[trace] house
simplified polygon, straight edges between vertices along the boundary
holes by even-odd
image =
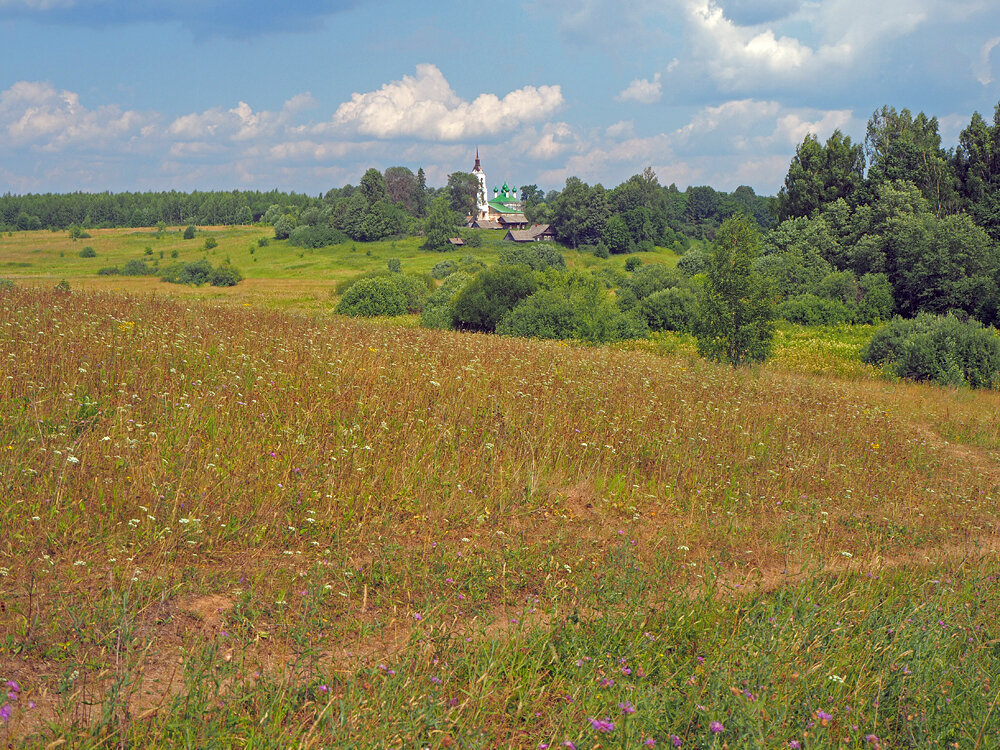
[[[503,214],[498,217],[497,221],[503,229],[515,229],[520,230],[525,229],[529,226],[529,222],[522,213],[511,213],[509,214]]]
[[[535,225],[527,229],[510,229],[504,237],[504,241],[521,242],[554,241],[556,237],[555,232],[548,223],[540,225]]]
[[[523,217],[524,205],[520,198],[516,187],[510,187],[505,182],[501,188],[494,187],[492,200],[489,196],[485,172],[482,167],[477,147],[475,163],[472,172],[479,184],[475,215],[467,217],[467,226],[473,227],[509,229],[513,228],[522,229],[527,227],[529,222]],[[505,217],[509,217],[506,222],[501,221]]]

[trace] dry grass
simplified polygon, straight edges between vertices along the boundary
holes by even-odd
[[[539,675],[554,668],[518,662],[516,640],[559,652],[568,617],[595,624],[587,637],[613,638],[597,624],[609,621],[666,637],[675,624],[635,612],[658,612],[728,591],[780,592],[798,582],[818,586],[871,571],[915,571],[935,564],[995,573],[998,394],[791,373],[779,366],[736,372],[691,358],[393,327],[229,305],[188,305],[158,297],[0,290],[0,495],[0,676],[29,685],[38,710],[20,712],[8,729],[22,735],[56,722],[47,737],[142,737],[171,745],[185,705],[232,705],[237,684],[263,706],[295,706],[272,741],[321,745],[326,720],[297,697],[304,688],[322,708],[318,674],[339,675],[349,737],[364,737],[381,699],[398,720],[378,741],[404,745],[421,724],[405,707],[425,693],[373,689],[395,658],[419,681],[442,670],[436,658],[499,642],[513,687],[479,693],[473,676],[452,675],[465,689],[464,713],[436,723],[425,741],[440,746],[465,721],[468,743],[522,744],[563,731],[562,718],[522,737],[524,712],[546,714],[556,697]],[[212,741],[246,736],[230,727]]]

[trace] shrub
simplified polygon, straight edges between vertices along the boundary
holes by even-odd
[[[215,269],[207,260],[202,259],[198,261],[184,264],[173,264],[162,271],[161,279],[165,282],[198,286],[209,282]]]
[[[104,276],[112,275],[116,275],[120,274],[120,269],[116,266],[109,267],[103,267],[98,269],[97,274]]]
[[[130,276],[142,276],[151,275],[155,273],[153,269],[148,266],[145,261],[138,259],[131,259],[124,264],[120,271],[121,275]]]
[[[217,239],[214,237],[207,237],[204,242],[204,249],[208,250],[216,248],[218,245]]]
[[[387,260],[387,267],[390,273],[401,273],[401,263],[400,259],[396,258],[391,258]]]
[[[97,256],[96,252],[93,247],[89,246],[85,246],[79,253],[79,257],[84,258],[93,258]]]
[[[641,266],[643,265],[641,258],[635,256],[631,256],[626,259],[625,264],[625,270],[628,272],[633,272]]]
[[[607,245],[601,240],[593,249],[593,255],[598,258],[603,259],[608,259],[610,256],[610,251]]]
[[[329,226],[317,226],[303,225],[293,228],[288,235],[289,244],[294,246],[314,249],[343,243],[348,241],[348,236],[339,230]],[[276,239],[279,225],[276,225]]]
[[[152,247],[148,246],[147,245],[144,249],[144,254],[147,256],[151,256],[153,255],[153,251]]]
[[[288,239],[291,233],[296,227],[296,223],[294,218],[286,214],[280,217],[274,224],[274,239]]]
[[[697,312],[697,298],[694,292],[687,288],[675,287],[658,291],[643,299],[640,304],[640,311],[649,328],[654,331],[669,331],[692,332]]]
[[[567,295],[556,290],[545,289],[535,293],[521,301],[503,317],[497,326],[496,332],[503,335],[547,339],[576,339],[579,325],[579,316],[576,307]]]
[[[7,290],[15,288],[15,284],[9,279],[0,278],[0,291]]]
[[[501,318],[521,300],[537,291],[537,282],[529,269],[520,265],[514,266],[495,266],[482,271],[456,296],[454,308],[456,324],[463,328],[490,332],[494,331]]]
[[[710,264],[710,258],[709,254],[701,250],[691,250],[683,255],[678,262],[677,267],[686,277],[690,277],[707,272]]]
[[[64,279],[55,285],[54,290],[60,293],[70,293],[70,286],[68,282]]]
[[[566,270],[566,264],[564,256],[552,247],[542,243],[531,243],[531,245],[510,247],[505,248],[500,252],[497,265],[508,266],[524,265],[535,271],[539,271],[548,268],[554,268],[560,270]]]
[[[212,273],[209,279],[209,283],[213,286],[218,287],[229,287],[236,286],[243,278],[242,274],[233,266],[226,262],[218,266]]]
[[[175,249],[171,251],[171,258],[178,258],[179,256],[179,251]]]
[[[404,295],[406,311],[412,313],[420,312],[428,293],[428,279],[420,274],[390,273],[388,280],[396,286]]]
[[[834,325],[851,322],[853,316],[852,310],[844,302],[839,299],[822,298],[813,294],[806,293],[789,298],[777,306],[775,313],[777,317],[782,318],[792,323],[804,325]]]
[[[894,309],[894,300],[891,286],[886,274],[881,273],[877,274],[865,274],[858,281],[862,296],[857,305],[854,322],[866,324],[878,323],[890,319]]]
[[[1000,340],[994,329],[986,328],[975,319],[964,322],[952,315],[940,316],[922,313],[915,318],[906,320],[897,316],[878,330],[862,353],[863,362],[883,366],[898,377],[916,380],[924,380],[946,385],[967,385],[978,388],[996,388],[1000,382]]]
[[[432,277],[436,279],[441,280],[446,278],[457,271],[459,267],[455,261],[449,259],[436,263],[431,271]]]
[[[196,227],[193,225],[188,225],[184,230],[183,235],[183,239],[188,240],[193,239],[195,235],[196,231]]]
[[[423,327],[441,329],[450,329],[455,325],[454,312],[454,300],[458,293],[472,280],[473,276],[462,271],[455,271],[445,278],[444,283],[429,295],[424,302],[420,322]]]
[[[357,317],[393,316],[404,314],[407,310],[407,300],[405,294],[393,280],[384,278],[367,278],[359,280],[348,289],[338,303],[335,309],[337,313]]]

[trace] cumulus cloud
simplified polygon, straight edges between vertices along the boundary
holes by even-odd
[[[177,23],[199,37],[214,36],[247,37],[279,31],[311,31],[325,18],[361,4],[365,0],[297,0],[293,3],[277,3],[270,0],[0,0],[0,20],[29,18],[40,22],[96,28],[138,23]]]
[[[30,144],[46,150],[58,150],[69,145],[115,140],[119,142],[141,134],[158,118],[155,114],[120,109],[116,106],[105,106],[90,110],[82,105],[78,94],[65,90],[59,91],[49,83],[21,81],[0,93],[0,131],[4,132],[9,145]]]
[[[974,68],[974,72],[978,81],[984,86],[990,85],[994,80],[990,57],[993,50],[1000,42],[1000,37],[994,37],[986,42],[981,48],[979,58]]]
[[[419,64],[415,75],[385,84],[377,91],[353,94],[351,100],[340,105],[333,118],[334,124],[362,134],[382,138],[414,137],[427,140],[451,141],[499,133],[527,123],[543,119],[554,113],[563,103],[560,85],[527,86],[509,93],[501,99],[494,94],[481,94],[471,102],[463,100],[455,93],[439,69],[434,64]]]
[[[661,80],[662,74],[658,72],[654,76],[652,80],[646,79],[635,79],[622,91],[618,95],[616,99],[620,101],[633,101],[645,104],[650,104],[660,100],[662,96],[662,89]]]

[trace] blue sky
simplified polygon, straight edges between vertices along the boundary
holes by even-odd
[[[441,185],[452,170],[469,170],[478,144],[490,183],[560,188],[570,174],[610,187],[651,165],[663,184],[706,185],[729,191],[743,183],[773,195],[781,185],[795,147],[809,131],[825,138],[836,128],[861,141],[871,112],[885,104],[938,116],[945,145],[952,146],[976,109],[989,120],[1000,97],[1000,3],[995,0],[564,0],[418,3],[389,0],[297,0],[289,4],[259,0],[0,0],[0,192],[277,188],[314,194],[358,180],[367,167],[424,166],[430,185]]]

